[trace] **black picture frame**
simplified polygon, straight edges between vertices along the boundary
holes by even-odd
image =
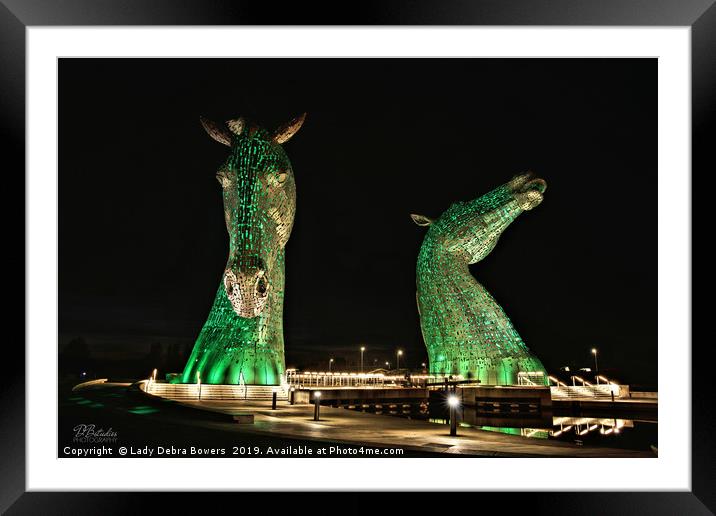
[[[600,0],[520,0],[364,1],[347,10],[344,3],[296,2],[280,7],[267,2],[216,0],[153,1],[141,0],[0,0],[0,122],[4,143],[5,180],[25,178],[25,30],[31,26],[146,25],[433,25],[679,26],[691,27],[692,71],[692,179],[716,169],[712,143],[716,118],[716,7],[713,0]],[[480,505],[486,508],[493,497],[500,504],[509,495],[511,507],[528,507],[532,512],[604,514],[709,514],[716,510],[716,457],[712,432],[714,427],[713,392],[709,380],[709,342],[694,340],[692,347],[692,488],[691,492],[549,493],[480,493]],[[0,396],[3,416],[0,421],[1,464],[0,508],[10,514],[110,514],[143,513],[156,503],[163,512],[173,512],[187,506],[186,493],[143,493],[129,496],[125,493],[25,492],[25,349],[7,344],[5,358],[14,366],[5,368]],[[367,511],[373,502],[358,492],[342,496],[342,506]],[[290,504],[306,507],[312,494],[295,493]],[[405,511],[423,501],[412,495],[400,501]],[[15,243],[23,249],[22,262],[18,252],[9,265],[17,270],[24,261],[24,242]],[[232,494],[212,494],[218,507]],[[24,181],[15,191],[24,190]],[[23,330],[16,342],[24,338]],[[25,269],[25,277],[33,272]]]

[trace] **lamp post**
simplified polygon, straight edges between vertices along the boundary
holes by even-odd
[[[592,350],[591,351],[594,357],[595,367],[595,373],[596,381],[597,385],[599,385],[598,368],[598,357],[597,359],[598,352],[596,348],[592,348]]]
[[[385,363],[386,368],[389,370],[390,370],[390,364],[387,360]]]
[[[457,395],[453,394],[450,394],[447,399],[449,408],[450,426],[450,436],[457,436],[456,414],[460,401]]]
[[[329,372],[332,372],[332,364],[334,361],[333,357],[332,359],[331,357],[329,360]]]
[[[201,383],[200,372],[197,371],[196,375],[198,386],[198,398],[200,401],[201,397]]]
[[[363,372],[363,363],[364,365],[363,359],[365,348],[364,346],[361,346],[360,350],[361,352],[361,368],[360,370],[362,374]]]
[[[400,367],[400,357],[402,356],[403,352],[402,350],[397,350],[396,357],[396,369],[399,369]]]
[[[319,391],[315,391],[314,394],[314,421],[319,421],[320,404],[321,392]]]

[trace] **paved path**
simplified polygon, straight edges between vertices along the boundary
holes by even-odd
[[[180,402],[185,406],[229,414],[252,413],[255,417],[255,425],[244,425],[234,424],[238,432],[280,437],[339,442],[356,445],[406,448],[441,453],[504,457],[656,457],[653,453],[601,447],[588,447],[551,440],[543,440],[486,431],[465,427],[458,427],[458,437],[450,437],[448,426],[423,421],[352,411],[346,409],[320,406],[321,421],[313,421],[314,405],[289,405],[284,402],[280,403],[277,410],[271,410],[270,402],[204,400]],[[216,427],[225,427],[233,423],[212,422],[204,424]]]

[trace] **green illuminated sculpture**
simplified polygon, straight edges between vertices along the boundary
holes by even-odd
[[[239,384],[278,385],[285,368],[283,330],[284,248],[289,238],[295,216],[296,196],[294,176],[289,160],[282,147],[300,128],[305,118],[305,113],[271,133],[241,118],[228,121],[224,127],[202,118],[202,125],[212,138],[230,148],[230,156],[217,172],[217,178],[223,189],[224,211],[230,242],[228,259],[210,314],[197,339],[192,353],[179,380],[184,383]]]
[[[546,186],[545,181],[528,173],[514,178],[509,182],[472,201],[455,203],[436,220],[420,215],[411,215],[416,224],[429,227],[420,250],[417,266],[417,301],[422,331],[428,352],[431,374],[458,375],[490,385],[548,384],[547,374],[539,359],[529,351],[504,311],[483,286],[471,276],[468,266],[486,257],[495,246],[500,235],[518,215],[541,204]]]

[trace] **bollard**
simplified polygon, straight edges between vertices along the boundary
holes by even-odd
[[[320,409],[320,401],[321,393],[320,391],[316,391],[315,393],[314,391],[314,421],[319,421]]]
[[[290,405],[294,405],[295,403],[295,389],[292,387],[290,390],[289,397]]]
[[[272,394],[272,410],[276,410],[277,400],[277,393],[274,391]]]
[[[460,404],[460,400],[456,394],[453,394],[448,397],[447,401],[449,406],[450,428],[450,436],[457,436],[457,409]]]
[[[615,392],[611,391],[611,398],[612,404],[615,400],[614,397],[614,393]]]

